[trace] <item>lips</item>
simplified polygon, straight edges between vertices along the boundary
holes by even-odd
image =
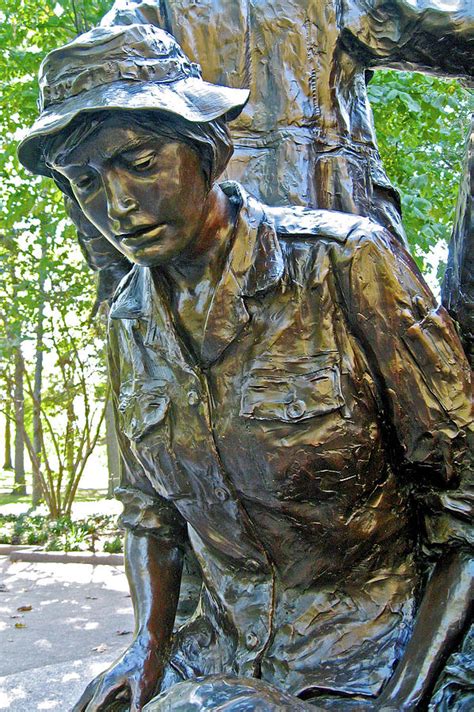
[[[149,242],[158,236],[164,225],[163,223],[155,225],[140,228],[132,233],[125,233],[119,236],[119,240],[125,247],[132,248],[138,248],[144,246]]]

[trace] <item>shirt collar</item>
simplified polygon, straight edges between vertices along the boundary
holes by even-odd
[[[240,332],[250,318],[245,306],[244,297],[251,297],[272,287],[281,279],[284,269],[283,257],[273,223],[267,215],[263,206],[239,185],[229,181],[220,186],[229,198],[240,206],[232,245],[220,280],[216,288],[207,316],[200,360],[206,365],[215,361]],[[152,315],[156,294],[150,268],[135,266],[118,287],[111,306],[110,319],[149,319]]]
[[[240,208],[237,219],[234,238],[221,279],[216,288],[207,316],[201,353],[201,361],[208,364],[216,360],[224,350],[236,337],[250,318],[243,298],[253,296],[272,287],[281,278],[283,271],[283,259],[280,246],[273,226],[267,219],[262,205],[246,193],[242,187],[236,183],[228,182],[221,185],[223,190],[230,199],[239,202]]]
[[[230,271],[234,274],[239,284],[242,295],[251,297],[259,292],[267,290],[280,280],[284,269],[284,264],[281,248],[277,237],[273,220],[268,217],[268,209],[252,196],[246,192],[242,186],[231,181],[220,184],[222,189],[229,199],[238,203],[239,211],[235,235],[223,275],[223,280]]]

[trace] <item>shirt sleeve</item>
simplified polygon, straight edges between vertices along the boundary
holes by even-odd
[[[454,222],[454,228],[449,247],[448,263],[442,287],[442,300],[443,304],[459,325],[462,334],[464,346],[472,368],[474,368],[474,217],[474,114],[472,114],[464,164]]]
[[[159,0],[116,0],[111,9],[102,19],[99,25],[108,27],[111,26],[135,24],[151,24],[164,30],[170,31],[167,20],[165,3]]]
[[[359,55],[366,66],[379,67],[389,66],[410,71],[417,70],[472,79],[474,72],[473,50],[474,46],[474,3],[470,0],[343,0],[342,23],[342,40],[353,56]]]
[[[354,334],[362,344],[378,384],[386,423],[389,445],[394,445],[394,459],[414,483],[414,492],[421,505],[420,510],[424,521],[425,543],[430,547],[473,544],[474,491],[472,397],[471,372],[453,323],[444,308],[437,305],[410,255],[387,231],[374,226],[371,231],[355,231],[345,243],[344,264],[341,273],[341,291],[346,312]]]
[[[186,522],[173,504],[162,497],[153,489],[143,467],[132,451],[130,444],[126,436],[116,427],[117,438],[121,457],[121,466],[120,485],[115,491],[116,496],[122,502],[124,510],[119,519],[120,525],[138,535],[148,535],[180,547],[184,546],[187,539],[186,530]],[[117,325],[113,324],[109,328],[109,375],[111,386],[111,393],[114,409],[115,423],[119,423],[118,412],[118,399],[120,383],[120,371],[118,353]]]

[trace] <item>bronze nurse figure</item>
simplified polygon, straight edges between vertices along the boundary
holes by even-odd
[[[110,312],[109,353],[124,470],[118,495],[124,503],[123,523],[126,528],[126,565],[136,617],[135,639],[120,659],[90,684],[75,709],[93,712],[105,709],[126,693],[135,712],[160,690],[150,709],[200,709],[237,709],[245,694],[255,709],[415,709],[427,701],[443,663],[467,629],[472,605],[472,428],[470,371],[454,328],[445,310],[437,306],[408,253],[388,231],[365,218],[331,211],[266,207],[235,183],[216,183],[233,152],[226,124],[246,104],[247,92],[206,83],[169,34],[148,25],[95,29],[48,55],[41,69],[42,113],[18,151],[22,162],[34,172],[52,176],[102,234],[135,265],[115,292]],[[173,633],[183,559],[190,546],[198,559],[203,582],[198,608],[183,626]]]

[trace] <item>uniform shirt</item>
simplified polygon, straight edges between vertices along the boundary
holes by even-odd
[[[231,126],[236,151],[227,175],[243,183],[250,192],[271,205],[300,205],[339,210],[368,216],[402,236],[398,197],[388,181],[379,156],[366,86],[366,70],[375,67],[391,67],[465,77],[473,77],[474,5],[470,0],[301,0],[290,3],[286,0],[117,0],[101,23],[150,22],[170,32],[177,40],[187,55],[202,66],[204,79],[213,83],[250,89],[250,100],[241,115]]]
[[[123,523],[137,533],[193,547],[202,571],[203,587],[197,611],[175,635],[170,664],[185,678],[222,672],[262,678],[294,693],[322,690],[349,695],[376,695],[403,651],[411,629],[420,582],[419,563],[420,546],[433,556],[444,546],[470,546],[473,493],[466,438],[471,422],[469,369],[451,320],[443,309],[437,307],[411,258],[388,233],[365,218],[301,208],[272,210],[249,197],[234,183],[222,187],[238,208],[238,218],[226,265],[210,306],[200,354],[195,352],[170,310],[166,280],[159,270],[136,266],[119,287],[110,311],[111,371],[125,465],[120,493],[124,506]]]

